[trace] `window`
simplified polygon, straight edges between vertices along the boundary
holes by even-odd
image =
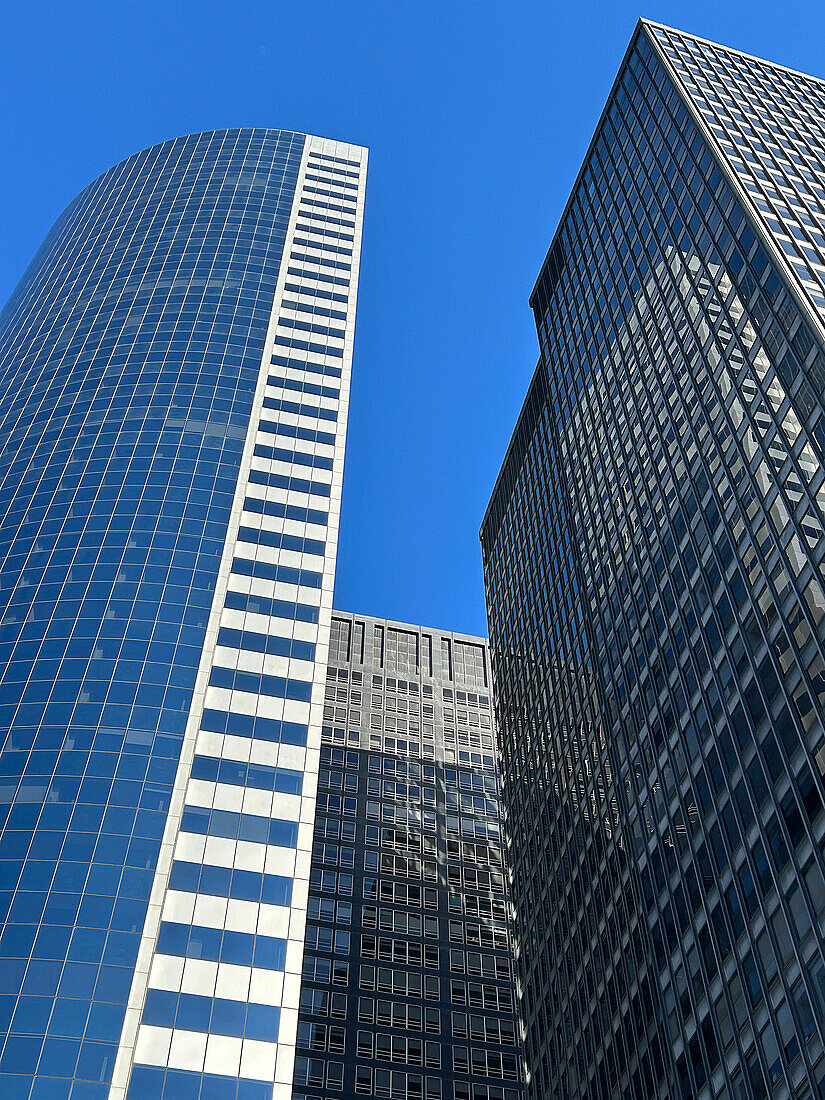
[[[313,1015],[342,1019],[346,1017],[347,1009],[347,999],[346,994],[330,992],[331,991],[305,988],[301,992],[300,1008],[301,1012]]]
[[[305,1021],[300,1021],[298,1026],[297,1047],[317,1052],[327,1052],[335,1054],[345,1054],[345,1029],[341,1026],[334,1026]]]
[[[348,985],[349,965],[341,960],[309,956],[305,956],[303,964],[303,980],[327,984]]]
[[[427,1077],[395,1070],[374,1069],[357,1065],[355,1077],[355,1090],[356,1094],[380,1098],[384,1100],[442,1100],[441,1080],[437,1078]]]

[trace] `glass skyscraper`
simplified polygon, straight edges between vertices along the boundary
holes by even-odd
[[[196,134],[157,145],[118,164],[83,191],[58,220],[0,317],[0,893],[0,1095],[11,1100],[248,1100],[291,1096],[319,760],[367,153],[359,147],[285,131],[241,129]]]
[[[531,1100],[825,1097],[825,592],[825,83],[654,24],[637,27],[532,295],[541,355],[484,521],[482,539],[514,902],[517,984],[526,1037],[527,1092]]]
[[[510,914],[505,877],[498,760],[489,683],[489,657],[484,639],[334,612],[325,698],[320,771],[293,1100],[318,1100],[332,1095],[400,1100],[522,1100],[520,1043],[514,1010]]]

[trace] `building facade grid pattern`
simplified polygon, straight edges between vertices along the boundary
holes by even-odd
[[[367,151],[325,139],[307,138],[285,249],[289,257],[280,272],[245,455],[221,571],[223,606],[216,600],[200,671],[201,696],[190,714],[190,738],[178,769],[179,799],[166,824],[167,865],[155,878],[156,919],[143,929],[149,972],[138,966],[117,1070],[134,1060],[128,1098],[168,1096],[289,1097],[291,1093],[320,737],[320,727],[340,501]]]
[[[0,575],[0,697],[4,785],[0,850],[3,885],[2,1088],[17,1096],[106,1096],[112,1067],[221,555],[304,138],[289,132],[247,130],[195,135],[149,149],[109,171],[79,196],[60,219],[2,314],[2,353]]]
[[[249,129],[198,134],[157,145],[116,166],[85,190],[61,216],[0,317],[0,725],[8,731],[0,751],[0,859],[3,885],[0,942],[0,1090],[33,1100],[161,1096],[243,1100],[290,1095],[338,522],[366,162],[363,148],[289,132]]]
[[[533,294],[542,355],[482,530],[516,910],[516,946],[527,1046],[528,1094],[537,1097],[800,1097],[822,1094],[825,1006],[823,852],[823,542],[820,347],[815,318],[799,307],[788,268],[768,255],[740,195],[731,186],[659,48],[656,29],[640,24]]]
[[[294,1100],[357,1096],[412,1100],[521,1100],[520,1046],[515,1014],[496,745],[489,688],[489,665],[485,641],[335,612],[333,618],[302,992]],[[433,651],[461,648],[481,671],[481,683],[452,676],[448,662],[423,672],[414,668],[413,654]],[[396,656],[405,648],[410,657],[407,671],[399,671]]]
[[[650,29],[690,95],[727,162],[731,166],[769,232],[824,321],[825,317],[825,191],[822,181],[825,174],[825,82],[653,24]],[[734,82],[738,94],[731,95]]]

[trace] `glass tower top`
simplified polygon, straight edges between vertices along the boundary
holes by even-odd
[[[825,91],[825,82],[664,27],[649,25],[652,33],[716,142],[725,162],[734,172],[774,242],[825,320]]]

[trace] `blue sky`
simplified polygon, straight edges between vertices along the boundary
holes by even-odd
[[[5,106],[4,141],[0,147],[0,302],[5,300],[54,219],[79,190],[112,164],[145,146],[184,133],[221,126],[261,125],[316,133],[370,146],[370,164],[336,598],[339,608],[462,631],[486,633],[478,528],[537,356],[529,293],[639,14],[811,73],[825,77],[825,7],[820,0],[661,0],[639,10],[640,0],[489,2],[370,0],[139,0],[36,2],[6,4],[0,46],[0,100]]]

